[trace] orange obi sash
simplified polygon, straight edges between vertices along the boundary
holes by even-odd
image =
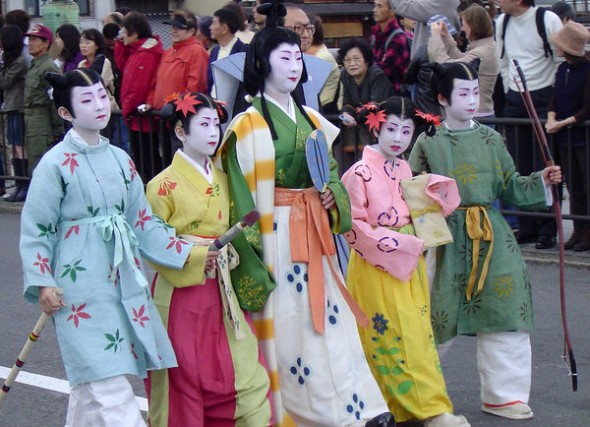
[[[347,290],[340,270],[333,265],[336,251],[326,211],[322,204],[319,192],[314,188],[299,190],[280,188],[275,188],[275,206],[291,206],[289,221],[291,261],[307,263],[309,279],[308,283],[311,311],[314,328],[318,333],[323,334],[325,327],[325,311],[326,303],[324,274],[322,256],[326,256],[331,271],[341,293],[354,315],[358,324],[364,327],[369,327],[369,321],[366,315]]]

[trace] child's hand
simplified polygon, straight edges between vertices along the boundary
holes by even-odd
[[[560,166],[555,165],[553,166],[549,166],[542,170],[542,174],[545,184],[548,185],[560,183],[562,180],[562,174]]]
[[[358,124],[357,123],[354,117],[348,113],[347,112],[343,112],[339,117],[342,123],[347,127],[355,126]]]
[[[322,202],[322,204],[326,210],[328,210],[335,206],[335,198],[331,190],[328,188],[320,195]]]
[[[57,288],[51,287],[39,287],[39,291],[38,298],[40,307],[43,312],[51,316],[61,309],[61,308],[66,306],[62,299],[56,299],[55,290]]]
[[[220,254],[220,252],[216,250],[209,250],[206,257],[205,269],[205,273],[206,272],[214,271],[216,267],[216,260],[217,258]]]

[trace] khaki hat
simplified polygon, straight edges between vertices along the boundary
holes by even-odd
[[[585,46],[590,39],[590,32],[581,24],[569,20],[563,27],[562,29],[552,35],[550,39],[551,43],[557,48],[568,54],[579,57],[585,56]]]

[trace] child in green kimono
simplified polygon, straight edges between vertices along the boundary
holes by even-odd
[[[38,302],[43,312],[53,316],[62,358],[71,388],[66,427],[99,425],[140,427],[146,426],[126,375],[145,377],[147,370],[176,367],[176,360],[172,347],[150,295],[141,257],[174,269],[182,269],[192,251],[193,244],[176,237],[174,230],[153,215],[145,197],[143,185],[129,156],[99,134],[110,119],[110,106],[106,90],[98,73],[91,69],[78,69],[64,75],[50,74],[46,77],[53,87],[55,104],[61,117],[73,126],[62,141],[44,155],[35,170],[22,214],[20,248],[23,264],[25,297],[32,302]],[[63,298],[57,301],[54,290],[57,286],[64,290]]]
[[[481,382],[482,410],[505,418],[516,419],[529,419],[534,415],[528,404],[531,376],[531,350],[529,333],[533,326],[533,312],[530,283],[527,269],[512,231],[503,216],[492,204],[497,199],[522,208],[535,209],[552,204],[548,186],[561,181],[560,166],[551,166],[527,176],[519,175],[501,137],[496,131],[473,120],[479,105],[479,88],[477,71],[470,65],[461,63],[435,64],[434,71],[438,100],[445,110],[446,119],[433,136],[420,135],[408,159],[413,173],[429,172],[454,178],[459,188],[461,206],[446,219],[455,242],[436,249],[436,269],[433,279],[431,302],[431,318],[436,340],[440,344],[448,341],[457,335],[477,336],[477,359]]]

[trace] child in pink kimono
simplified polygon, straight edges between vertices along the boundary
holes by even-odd
[[[465,417],[452,414],[453,407],[447,393],[434,341],[430,318],[430,305],[428,284],[423,255],[424,241],[416,237],[408,205],[403,197],[400,182],[413,177],[408,162],[398,157],[410,146],[418,118],[410,99],[392,96],[379,105],[371,104],[365,107],[366,124],[377,143],[365,148],[361,159],[344,174],[342,180],[350,194],[353,230],[345,235],[352,249],[349,262],[347,279],[349,291],[372,321],[372,327],[358,328],[367,360],[396,421],[420,420],[427,426],[470,426]],[[426,190],[444,216],[449,215],[458,205],[460,201],[456,184],[453,179],[432,175]]]

